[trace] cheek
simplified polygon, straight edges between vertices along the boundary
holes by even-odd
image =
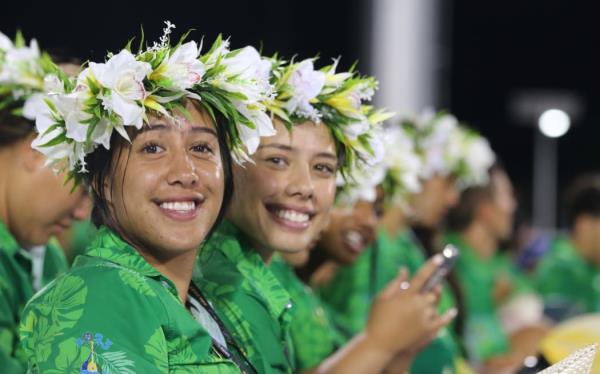
[[[245,170],[237,166],[234,172],[236,204],[246,206],[251,209],[255,209],[256,204],[261,202],[266,198],[282,194],[285,190],[286,180],[285,173],[271,170],[257,166],[252,166],[248,165]]]
[[[333,205],[335,200],[336,187],[335,180],[333,178],[321,181],[316,185],[316,186],[314,191],[317,203],[320,204],[321,209],[329,211]]]

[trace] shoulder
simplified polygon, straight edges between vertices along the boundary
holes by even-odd
[[[122,369],[127,369],[127,363],[142,363],[146,361],[143,353],[149,343],[163,342],[158,347],[164,347],[163,327],[167,318],[164,308],[153,288],[119,268],[102,266],[76,268],[61,276],[39,292],[26,306],[20,328],[21,346],[25,356],[31,364],[36,365],[41,369],[51,368],[64,372],[79,369],[89,355],[92,349],[96,349],[95,354],[101,354],[106,365],[123,364]],[[77,366],[71,367],[75,362]]]

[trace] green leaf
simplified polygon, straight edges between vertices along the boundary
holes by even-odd
[[[132,271],[124,269],[119,271],[119,275],[121,279],[124,283],[132,288],[139,293],[146,296],[157,296],[155,292],[143,277]]]
[[[153,362],[157,369],[164,373],[168,373],[168,354],[165,336],[161,328],[157,328],[148,341],[144,346],[145,352],[152,358]]]

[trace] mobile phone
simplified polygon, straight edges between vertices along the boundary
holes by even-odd
[[[459,250],[455,246],[451,244],[447,244],[444,248],[441,253],[443,260],[442,262],[430,277],[424,284],[421,290],[422,294],[430,291],[436,286],[441,283],[456,263],[457,259],[459,255]]]

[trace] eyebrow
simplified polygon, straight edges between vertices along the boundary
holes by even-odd
[[[141,128],[140,133],[143,133],[151,131],[171,131],[173,126],[169,126],[162,124],[150,124]],[[194,133],[208,133],[213,135],[217,138],[217,133],[214,129],[207,127],[202,126],[198,127],[191,127],[191,131]]]
[[[294,151],[294,148],[288,145],[283,144],[279,143],[273,143],[269,144],[258,146],[258,150],[265,148],[274,148],[286,151]],[[316,157],[323,157],[335,160],[336,162],[339,158],[334,154],[330,152],[321,152],[317,154],[316,153]]]

